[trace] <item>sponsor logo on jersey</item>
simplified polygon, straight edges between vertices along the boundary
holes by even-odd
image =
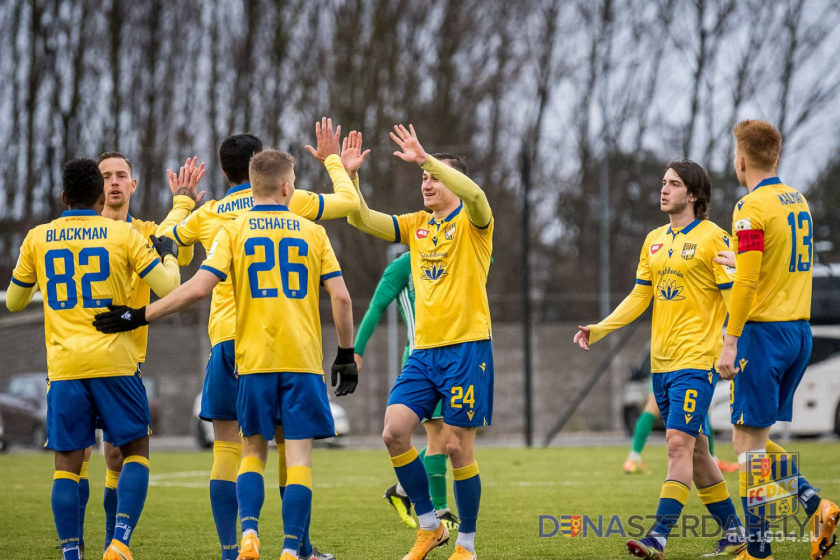
[[[661,301],[680,301],[685,299],[685,296],[681,294],[684,290],[684,286],[678,286],[674,280],[667,280],[658,285],[657,289],[658,293],[657,299]]]
[[[455,235],[456,229],[456,225],[457,224],[453,223],[446,227],[444,234],[445,235],[445,239],[449,240],[453,240]]]
[[[417,239],[424,239],[428,236],[430,232],[428,229],[418,228],[415,233]]]
[[[448,274],[445,270],[445,266],[441,264],[433,264],[429,266],[421,267],[422,273],[423,273],[421,277],[423,280],[434,281],[438,280],[447,276]]]
[[[697,245],[690,243],[685,243],[682,250],[681,254],[682,258],[686,260],[690,260],[694,258],[696,251]]]
[[[652,255],[659,251],[663,246],[663,244],[655,244],[650,246],[650,254]]]

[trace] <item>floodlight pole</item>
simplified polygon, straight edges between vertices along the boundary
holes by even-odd
[[[531,153],[527,141],[523,145],[520,155],[522,190],[522,261],[521,265],[522,277],[523,348],[524,400],[524,421],[526,446],[530,448],[533,444],[532,372],[532,334],[531,311],[530,246],[530,231],[529,227],[530,215],[530,191]]]

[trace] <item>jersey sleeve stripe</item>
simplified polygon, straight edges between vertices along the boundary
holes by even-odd
[[[177,232],[177,225],[173,227],[173,234],[175,239],[178,243],[178,244],[182,246],[186,246],[186,244],[182,241]]]
[[[317,215],[315,219],[316,221],[320,219],[323,213],[324,207],[324,200],[323,195],[319,194],[318,193],[318,198],[319,206]]]
[[[36,283],[35,282],[31,283],[22,282],[13,276],[12,275],[11,282],[21,287],[25,288],[29,288],[34,287]]]
[[[156,267],[156,266],[161,264],[161,261],[159,259],[155,258],[153,262],[151,263],[144,269],[139,273],[140,278],[144,277]]]
[[[220,271],[210,266],[206,265],[201,265],[200,269],[209,271],[218,277],[223,281],[227,279],[227,275]]]
[[[392,215],[393,225],[394,223],[395,235],[395,243],[400,243],[401,239],[399,226],[398,222],[397,217]]]
[[[321,276],[320,279],[321,282],[336,277],[343,276],[342,271],[338,271],[332,272]]]
[[[637,278],[636,280],[636,284],[641,285],[648,286],[652,286],[652,282],[650,281]]]
[[[729,283],[719,284],[716,286],[721,290],[725,290],[733,288],[734,282],[727,282]]]

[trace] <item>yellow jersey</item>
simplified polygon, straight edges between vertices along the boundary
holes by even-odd
[[[653,309],[651,343],[651,372],[656,373],[671,372],[682,369],[711,369],[715,363],[723,344],[722,329],[726,315],[726,306],[720,290],[731,289],[734,279],[722,265],[715,264],[713,260],[719,251],[731,250],[729,234],[708,220],[696,220],[680,230],[672,230],[670,224],[649,232],[642,249],[636,279],[637,284],[653,286]]]
[[[181,246],[189,246],[201,243],[207,253],[221,226],[250,210],[253,205],[252,191],[250,183],[244,183],[228,190],[224,198],[209,201],[166,234],[171,237]],[[226,340],[235,339],[236,313],[232,287],[229,279],[219,283],[213,291],[208,329],[211,345],[215,345]],[[310,220],[326,219],[345,216],[347,212],[336,211],[342,206],[321,194],[295,189],[289,207],[292,212]],[[333,181],[335,193],[340,194],[346,199],[355,200],[358,208],[358,196],[337,155],[332,155],[327,157],[324,163]]]
[[[182,195],[175,197],[173,208],[163,222],[159,225],[154,222],[136,219],[129,214],[126,221],[141,233],[144,239],[148,239],[153,235],[159,235],[159,232],[171,227],[184,219],[189,215],[195,204],[191,198]],[[136,274],[132,278],[130,288],[129,307],[139,308],[149,305],[151,298],[151,287]],[[132,332],[138,351],[138,362],[145,363],[148,341],[148,324],[130,332]],[[186,247],[180,252],[190,254],[179,255],[178,260],[182,266],[187,266],[192,259],[192,247]]]
[[[492,217],[486,227],[481,228],[471,223],[462,203],[450,215],[439,221],[426,211],[393,216],[396,240],[409,246],[413,281],[415,288],[415,349],[424,349],[492,338],[491,323],[486,284],[491,257],[494,222]]]
[[[736,204],[733,215],[733,233],[738,239],[738,252],[763,251],[756,295],[747,317],[747,321],[766,322],[805,320],[810,319],[812,289],[813,223],[808,204],[803,195],[795,189],[782,183],[776,176],[765,180]]]
[[[237,218],[222,225],[200,269],[210,271],[231,286],[235,300],[236,335],[235,342],[236,361],[239,375],[272,372],[299,372],[323,374],[322,365],[323,360],[319,303],[320,283],[342,273],[324,228],[291,212],[288,207],[280,205],[258,205]]]
[[[131,375],[137,370],[138,350],[132,333],[101,334],[92,325],[95,315],[109,305],[130,305],[129,288],[134,273],[141,279],[161,263],[150,242],[128,223],[103,217],[92,210],[67,210],[58,219],[30,230],[22,244],[18,262],[13,272],[12,282],[27,289],[37,284],[44,297],[45,333],[49,380],[58,380]]]

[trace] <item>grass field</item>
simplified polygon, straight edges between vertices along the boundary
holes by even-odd
[[[665,447],[655,444],[644,452],[652,475],[624,476],[620,470],[627,448],[621,447],[556,448],[535,450],[480,448],[478,453],[483,489],[477,548],[480,559],[547,558],[589,559],[625,557],[622,536],[539,538],[539,515],[617,515],[625,522],[630,515],[654,514],[666,464]],[[403,525],[381,497],[385,488],[392,484],[393,473],[384,451],[316,450],[314,457],[314,511],[311,536],[317,547],[334,553],[341,560],[401,558],[413,542],[413,532]],[[152,484],[141,521],[131,544],[135,560],[190,559],[214,559],[220,556],[209,504],[207,480],[212,457],[209,452],[152,454]],[[0,455],[0,556],[3,560],[60,558],[50,505],[52,455],[44,453]],[[840,443],[791,443],[789,451],[800,451],[802,471],[827,497],[840,498]],[[282,540],[276,457],[270,457],[266,478],[268,485],[261,523],[262,557],[268,559],[280,557]],[[101,495],[105,467],[101,456],[94,456],[90,465],[91,494],[85,530],[89,558],[100,558],[92,552],[100,546],[104,535]],[[710,538],[672,538],[668,547],[668,560],[695,558],[711,549],[715,539]],[[775,558],[808,558],[808,544],[787,542],[774,545]],[[683,513],[701,515],[705,511],[694,493]],[[452,543],[431,554],[428,558],[445,560],[452,551]],[[737,494],[737,473],[727,475],[730,491]],[[730,447],[721,445],[718,453],[733,459]]]

